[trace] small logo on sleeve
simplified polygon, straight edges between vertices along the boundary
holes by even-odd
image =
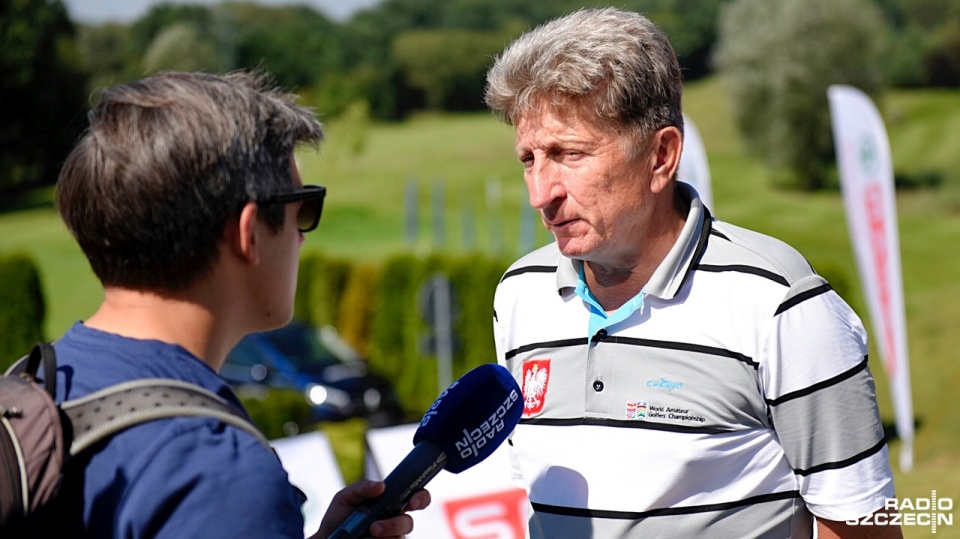
[[[528,417],[541,413],[543,409],[549,382],[550,372],[550,359],[535,359],[523,363],[522,378],[522,389],[524,401],[523,417]]]

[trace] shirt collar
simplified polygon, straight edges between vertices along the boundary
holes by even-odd
[[[680,195],[691,203],[684,226],[675,243],[643,289],[645,294],[652,295],[662,299],[671,299],[675,297],[690,272],[694,261],[698,259],[704,248],[709,235],[711,218],[709,211],[703,204],[696,190],[688,184],[677,181],[677,187]],[[556,283],[559,294],[565,297],[575,293],[583,261],[561,256],[556,275]]]

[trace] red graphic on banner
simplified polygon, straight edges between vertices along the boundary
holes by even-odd
[[[522,378],[522,389],[524,400],[524,404],[523,417],[539,414],[543,409],[549,382],[550,370],[550,359],[535,359],[523,363]]]
[[[525,535],[527,497],[524,490],[517,488],[474,497],[448,501],[444,505],[448,525],[455,539],[523,539]]]
[[[883,209],[883,196],[882,186],[875,183],[866,187],[864,192],[870,236],[870,240],[877,290],[879,297],[881,316],[883,320],[882,328],[886,349],[886,369],[890,377],[895,377],[897,369],[897,351],[894,345],[893,309],[891,303],[891,299],[889,263],[889,254],[887,249],[886,232],[887,223]]]

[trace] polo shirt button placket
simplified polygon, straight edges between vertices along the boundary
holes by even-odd
[[[608,336],[608,332],[605,328],[601,328],[601,329],[597,331],[594,338],[596,342],[600,342],[605,340]],[[599,378],[593,382],[593,388],[595,392],[602,392],[604,388],[604,384]]]

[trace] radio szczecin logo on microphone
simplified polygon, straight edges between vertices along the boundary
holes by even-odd
[[[490,417],[474,429],[463,429],[464,437],[456,443],[455,447],[461,458],[477,457],[480,449],[497,436],[506,427],[503,418],[519,399],[519,393],[515,390],[511,390],[510,394],[506,397],[504,401]]]

